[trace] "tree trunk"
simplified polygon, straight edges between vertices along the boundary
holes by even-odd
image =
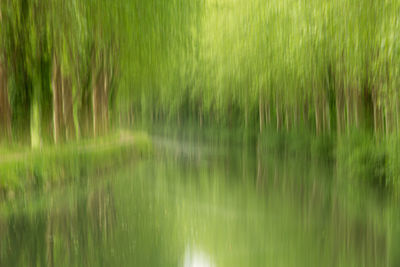
[[[323,101],[321,109],[322,109],[322,132],[325,133],[327,132],[328,126],[327,110],[326,106],[326,102],[324,101]]]
[[[104,73],[103,78],[104,79],[103,83],[102,102],[103,103],[102,108],[102,118],[103,132],[108,132],[109,124],[109,81],[107,73]]]
[[[244,106],[245,110],[245,129],[249,128],[248,127],[248,115],[249,117],[248,112],[249,114],[248,107],[248,102],[246,98],[245,107]]]
[[[385,133],[387,137],[389,134],[389,127],[390,129],[389,121],[389,117],[388,106],[387,106],[385,108],[384,118],[385,116]],[[387,102],[386,104],[387,105]]]
[[[109,90],[109,83],[107,73],[102,69],[97,76],[98,77],[94,76],[93,85],[92,106],[93,104],[93,121],[94,135],[96,136],[104,134],[108,130],[109,114],[109,96],[108,98]],[[152,121],[156,115],[154,111],[155,110],[151,110]]]
[[[378,98],[376,88],[373,88],[372,95],[373,108],[374,126],[374,130],[375,134],[378,134],[380,131],[380,117],[378,103],[377,104]]]
[[[397,100],[395,105],[395,111],[394,109],[395,118],[396,130],[396,134],[400,133],[399,132],[399,112],[400,112],[398,100],[398,94],[396,90],[395,97],[396,95],[395,99]]]
[[[64,135],[63,137],[64,129],[63,116],[62,93],[62,83],[61,70],[60,65],[55,56],[54,58],[53,65],[52,83],[53,93],[53,119],[54,135],[54,139],[55,145],[63,141]]]
[[[17,90],[13,90],[13,96],[10,98],[14,100],[11,104],[12,110],[12,128],[14,136],[19,143],[31,145],[31,117],[32,95],[32,82],[26,71],[23,66],[19,66],[16,68],[18,72],[16,80],[16,86]]]
[[[343,122],[342,123],[343,115],[343,93],[341,88],[338,88],[336,94],[336,120],[337,134],[339,135],[341,134],[343,130],[342,128]]]
[[[360,124],[360,117],[361,113],[360,108],[361,104],[360,103],[360,94],[359,90],[356,89],[354,101],[355,105],[354,104],[355,117],[354,115],[355,120],[355,124],[357,129],[359,128]]]
[[[314,99],[315,118],[315,122],[316,134],[319,135],[320,135],[321,131],[321,122],[320,105],[318,96],[315,96]]]
[[[51,63],[51,59],[46,59],[42,57],[40,65],[41,65],[40,70],[40,84],[39,93],[40,94],[36,95],[39,102],[39,124],[40,133],[39,131],[40,139],[48,143],[53,141],[53,131],[52,118],[53,114],[52,99],[52,91],[51,80],[50,80],[52,68]]]
[[[281,131],[280,130],[281,123],[280,122],[280,117],[279,104],[278,97],[276,97],[276,124],[277,132]]]
[[[200,103],[198,111],[199,120],[200,128],[204,127],[203,126],[203,109],[202,100],[200,100]]]
[[[7,73],[6,68],[0,61],[0,140],[1,142],[4,138],[5,141],[10,141],[11,139],[11,113],[9,101],[8,96],[7,77]]]
[[[329,135],[331,132],[331,111],[329,103],[328,104],[325,108],[326,114],[327,131]]]
[[[263,130],[264,116],[264,111],[263,104],[264,100],[262,99],[262,95],[261,90],[260,88],[259,97],[259,120],[260,134]]]
[[[0,141],[5,140],[6,142],[11,140],[11,111],[8,96],[8,76],[7,69],[6,65],[2,62],[0,57]],[[2,21],[2,14],[0,9],[0,24]],[[4,55],[6,54],[1,54]]]
[[[102,88],[101,78],[102,74],[101,71],[99,75],[94,75],[93,84],[93,93],[92,97],[93,113],[93,130],[94,136],[99,136],[97,135],[101,134],[102,129],[101,124],[101,116],[102,118],[101,109],[101,101]]]
[[[269,127],[271,123],[271,118],[270,103],[266,102],[266,105],[264,105],[265,109],[265,110],[266,123]]]
[[[309,110],[309,103],[308,105],[309,101],[307,97],[306,99],[303,107],[303,123],[306,128],[308,126]]]
[[[92,128],[93,122],[92,123],[93,117],[92,110],[92,91],[90,87],[90,85],[86,87],[84,84],[85,87],[83,88],[81,97],[80,102],[78,115],[79,117],[79,133],[80,137],[85,137],[90,136],[93,132]]]
[[[289,131],[290,119],[288,108],[286,105],[285,112],[285,117],[286,125],[286,129],[287,133]]]
[[[391,106],[391,102],[388,96],[386,96],[385,107],[384,106],[385,110],[384,116],[385,118],[385,132],[386,136],[387,136],[393,132],[393,111]]]
[[[350,130],[351,120],[350,111],[351,113],[350,106],[350,90],[348,87],[346,90],[345,88],[345,93],[346,109],[346,129],[348,134]]]
[[[65,77],[61,80],[63,80],[62,85],[62,91],[63,113],[63,119],[65,127],[66,133],[65,132],[66,138],[67,140],[71,140],[75,139],[75,127],[73,115],[73,106],[72,87],[71,80]]]
[[[377,134],[378,129],[377,116],[378,118],[376,103],[374,100],[373,106],[373,110],[374,124],[374,133]]]

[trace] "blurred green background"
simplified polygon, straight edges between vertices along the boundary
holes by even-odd
[[[400,0],[346,0],[68,0],[0,0],[0,266],[208,266],[398,266],[398,204],[400,189],[400,37]]]

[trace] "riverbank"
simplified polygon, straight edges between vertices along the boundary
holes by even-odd
[[[279,157],[285,160],[298,160],[315,164],[327,164],[332,165],[337,177],[350,186],[365,186],[376,191],[380,191],[388,196],[399,197],[400,187],[400,140],[396,135],[376,137],[371,131],[361,130],[354,130],[346,134],[339,135],[333,134],[316,135],[308,130],[303,128],[295,131],[284,131],[278,132],[274,129],[265,129],[262,134],[251,130],[210,127],[202,128],[194,125],[182,126],[178,129],[173,129],[159,125],[145,128],[147,132],[151,132],[153,136],[167,137],[170,147],[176,146],[176,150],[182,151],[178,147],[183,143],[191,143],[202,144],[202,150],[214,149],[222,144],[228,147],[238,146],[244,148],[243,153],[257,153],[262,157]]]
[[[297,147],[308,147],[307,142],[299,137],[290,140],[286,138],[281,141],[292,147],[290,152],[286,151],[266,153],[265,147],[258,154],[252,141],[227,145],[202,140],[212,137],[207,134],[198,138],[189,138],[188,133],[175,128],[176,132],[187,136],[168,142],[156,141],[151,131],[155,152],[151,159],[129,162],[102,174],[99,180],[96,175],[80,181],[71,181],[46,193],[26,194],[15,201],[9,201],[0,217],[0,262],[6,266],[26,266],[34,262],[42,262],[43,266],[167,266],[180,266],[201,261],[197,255],[205,255],[206,262],[219,266],[288,266],[317,266],[335,264],[339,266],[397,266],[398,247],[397,243],[398,231],[396,201],[382,201],[360,187],[350,189],[346,186],[352,180],[338,179],[335,174],[335,164],[327,165],[319,164],[315,151],[312,159],[304,156],[294,148],[294,142],[299,142]],[[212,145],[204,148],[204,143]],[[202,131],[193,131],[200,135]]]
[[[78,180],[88,176],[99,175],[102,173],[115,169],[125,162],[133,159],[148,156],[151,152],[151,143],[149,138],[146,133],[142,132],[120,131],[106,137],[81,141],[58,146],[50,146],[32,150],[25,148],[5,148],[1,149],[0,160],[0,199],[11,199],[20,194],[30,190],[47,190],[53,186],[62,184],[72,180]]]
[[[364,131],[355,131],[346,135],[326,135],[316,136],[309,133],[303,133],[299,132],[279,133],[268,133],[260,136],[259,140],[260,148],[260,152],[264,154],[273,152],[276,155],[292,159],[309,159],[320,162],[327,162],[335,167],[336,176],[349,186],[365,186],[375,190],[383,192],[388,196],[399,197],[400,187],[400,140],[395,136],[391,136],[378,138],[373,133]]]

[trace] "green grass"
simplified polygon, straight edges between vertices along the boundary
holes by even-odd
[[[149,155],[152,151],[151,143],[148,136],[142,132],[137,132],[121,131],[106,137],[94,139],[90,139],[58,146],[49,146],[34,150],[22,149],[24,150],[11,149],[7,149],[0,159],[0,191],[3,198],[8,197],[12,197],[23,192],[36,189],[45,190],[52,186],[70,181],[84,178],[90,175],[100,175],[105,172],[118,168],[124,163],[134,158],[138,158]]]

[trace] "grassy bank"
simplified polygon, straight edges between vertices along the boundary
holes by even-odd
[[[384,188],[389,190],[398,195],[400,187],[400,160],[399,156],[400,150],[400,140],[394,136],[378,139],[371,134],[359,132],[340,139],[337,145],[337,158],[339,169],[339,175],[343,177],[353,178],[377,188]]]
[[[0,199],[11,198],[26,191],[36,189],[41,190],[45,190],[55,185],[64,183],[72,180],[81,179],[90,175],[100,175],[105,172],[118,168],[122,164],[134,158],[139,158],[151,154],[151,142],[146,134],[139,132],[132,133],[120,131],[107,137],[94,139],[58,146],[52,146],[46,147],[36,150],[9,148],[3,148],[0,158]]]

